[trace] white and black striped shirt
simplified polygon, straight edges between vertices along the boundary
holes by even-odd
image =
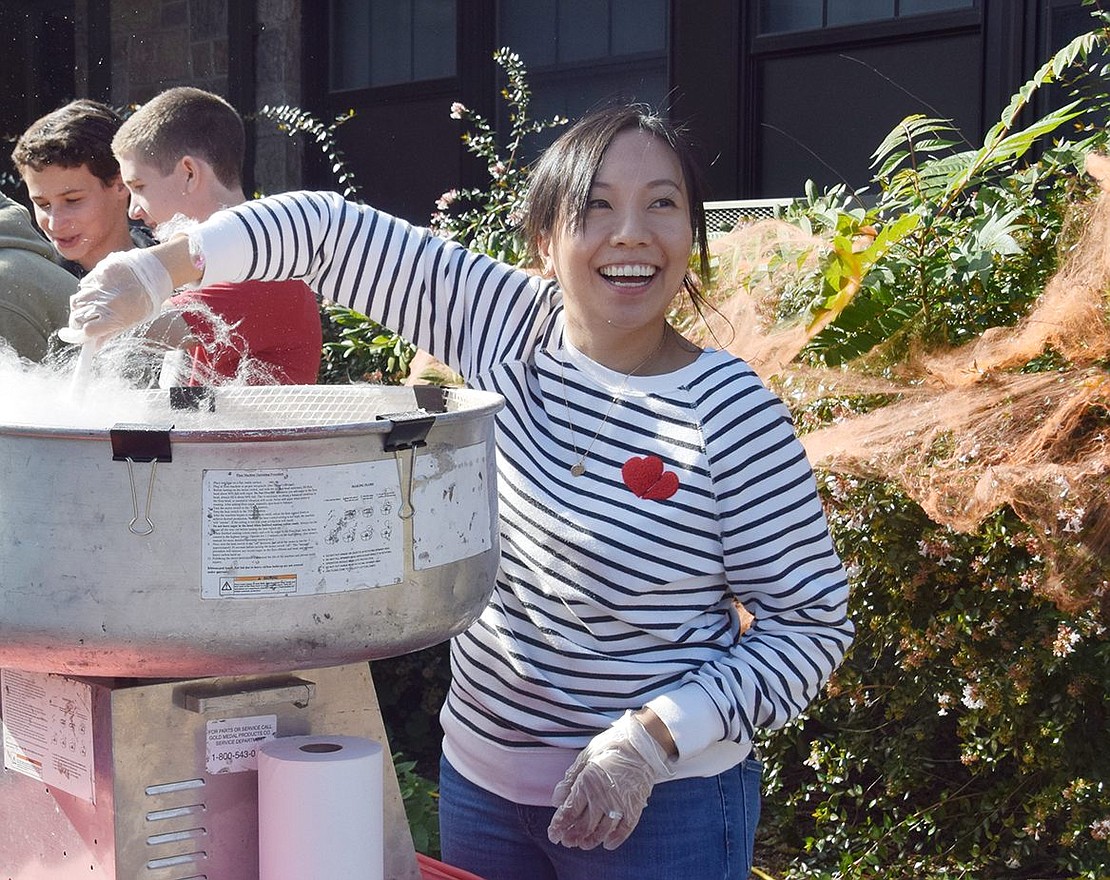
[[[516,802],[549,805],[552,789],[580,748],[627,709],[650,706],[667,724],[679,749],[678,776],[709,775],[725,769],[748,755],[756,728],[778,728],[806,708],[841,659],[852,638],[844,573],[830,540],[812,474],[786,409],[741,359],[709,350],[689,366],[665,375],[625,378],[584,357],[566,341],[559,287],[335,194],[292,193],[253,202],[217,215],[196,233],[207,261],[204,281],[299,277],[326,297],[362,311],[447,363],[477,388],[499,392],[507,401],[496,422],[502,559],[494,595],[480,619],[452,643],[452,683],[442,717],[446,755],[465,777]],[[741,639],[734,597],[755,615],[755,624]],[[575,478],[568,468],[588,449],[587,474]]]

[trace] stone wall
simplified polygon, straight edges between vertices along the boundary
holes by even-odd
[[[302,107],[300,21],[302,0],[255,0],[256,20],[253,34],[229,36],[229,8],[237,0],[110,0],[111,68],[111,103],[117,106],[140,104],[169,86],[192,85],[230,98],[251,125],[250,115],[263,105],[291,104]],[[264,192],[277,192],[300,186],[303,147],[262,118],[254,123],[254,188]],[[252,107],[240,107],[233,96],[244,92],[240,84],[229,82],[229,72],[239,70],[254,74]],[[76,7],[78,43],[89,15],[87,0],[77,0]],[[232,59],[233,52],[247,53]]]
[[[256,74],[255,79],[256,108],[286,104],[305,107],[301,69],[302,48],[301,39],[301,0],[257,0]],[[255,127],[255,187],[262,192],[271,193],[298,188],[302,185],[303,140],[290,138],[265,120],[259,120]],[[305,0],[318,5],[321,0]]]
[[[112,99],[115,104],[140,104],[168,86],[191,85],[222,94],[227,94],[228,49],[227,28],[227,0],[148,0],[138,3],[128,0],[111,0]]]

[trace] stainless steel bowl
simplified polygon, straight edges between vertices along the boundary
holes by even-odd
[[[171,409],[165,391],[145,393],[138,421],[105,428],[55,427],[0,423],[0,666],[80,675],[173,678],[267,672],[375,659],[411,652],[445,640],[468,626],[489,600],[498,556],[493,419],[503,400],[486,392],[358,386],[275,386],[211,389],[211,396],[175,401],[185,409]]]

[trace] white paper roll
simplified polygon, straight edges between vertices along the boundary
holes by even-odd
[[[360,737],[315,735],[278,738],[261,745],[258,762],[259,880],[382,880],[384,872],[382,787],[383,751],[380,744]]]

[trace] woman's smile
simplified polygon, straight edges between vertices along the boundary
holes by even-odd
[[[599,271],[602,277],[618,288],[641,288],[647,285],[655,276],[658,270],[655,265],[642,264],[616,264],[603,266]]]

